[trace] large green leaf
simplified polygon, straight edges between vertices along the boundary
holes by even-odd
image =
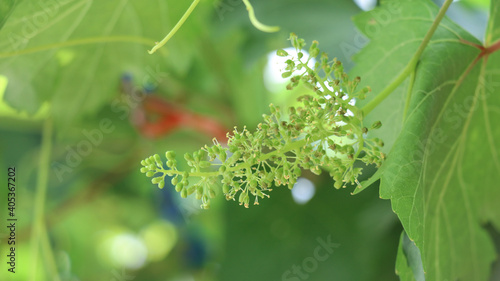
[[[500,197],[498,185],[500,181],[500,129],[494,122],[500,119],[500,97],[499,92],[500,56],[498,52],[478,60],[479,49],[463,42],[464,40],[477,44],[481,43],[448,19],[444,19],[440,25],[422,56],[416,70],[412,89],[408,90],[409,79],[367,117],[368,121],[381,120],[385,127],[377,134],[390,145],[386,148],[390,152],[381,177],[380,194],[382,198],[391,199],[392,207],[399,217],[408,235],[420,249],[427,280],[488,280],[491,262],[496,258],[491,240],[481,225],[490,220],[496,228],[500,230],[500,206],[494,202]],[[388,85],[401,70],[416,50],[437,14],[438,8],[429,1],[385,1],[380,8],[354,18],[356,24],[372,41],[356,58],[358,63],[352,73],[363,77],[364,83],[372,86],[375,94]],[[497,21],[500,17],[500,1],[492,1],[490,22],[487,32],[486,46],[500,38],[500,27]],[[404,111],[407,94],[411,93],[407,114]]]
[[[123,72],[132,72],[140,81],[161,82],[168,74],[185,73],[190,65],[192,51],[196,48],[188,41],[201,23],[194,18],[186,23],[184,32],[178,36],[165,48],[154,55],[150,55],[146,52],[153,45],[155,40],[161,39],[175,23],[189,4],[181,2],[166,3],[158,0],[136,1],[119,0],[103,1],[76,0],[50,1],[41,6],[41,2],[23,1],[18,4],[0,32],[0,75],[6,76],[9,81],[5,95],[5,101],[14,108],[31,113],[36,112],[44,102],[50,103],[51,112],[57,122],[63,122],[67,124],[95,113],[117,96],[117,86]],[[167,56],[175,52],[176,56]],[[201,5],[208,9],[212,7]]]

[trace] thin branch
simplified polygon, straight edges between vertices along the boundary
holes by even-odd
[[[157,43],[156,44],[150,51],[148,51],[149,54],[153,54],[155,52],[169,41],[171,37],[173,37],[175,34],[185,22],[192,12],[196,7],[200,1],[201,0],[194,0],[188,9],[174,27],[165,37],[164,39]]]

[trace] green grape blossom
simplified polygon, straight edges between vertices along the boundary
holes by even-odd
[[[249,208],[250,201],[257,205],[262,198],[268,197],[272,187],[286,186],[291,190],[304,169],[319,175],[323,171],[327,171],[334,181],[334,188],[346,187],[346,184],[359,184],[357,179],[363,169],[353,165],[357,161],[380,166],[385,156],[379,149],[384,143],[379,139],[366,137],[369,130],[376,129],[382,125],[379,121],[369,125],[370,129],[363,124],[363,111],[353,105],[354,100],[363,100],[370,91],[369,87],[357,89],[360,78],[351,79],[344,71],[342,63],[336,59],[330,60],[326,53],[320,53],[317,41],[313,41],[308,51],[309,55],[305,60],[303,51],[306,42],[292,33],[290,39],[297,52],[297,57],[287,60],[282,76],[291,79],[286,89],[292,89],[302,84],[311,90],[311,94],[302,96],[298,100],[301,105],[284,109],[270,104],[270,114],[263,114],[263,122],[258,125],[255,131],[250,131],[245,127],[239,131],[236,127],[228,137],[227,146],[222,146],[215,138],[212,146],[206,145],[196,152],[184,154],[184,159],[191,168],[187,171],[177,170],[177,158],[174,151],[166,152],[166,163],[156,154],[142,161],[141,172],[152,178],[152,183],[164,188],[166,175],[172,177],[171,182],[183,198],[193,194],[202,201],[201,208],[210,208],[210,199],[216,197],[216,191],[221,189],[227,200],[238,200],[239,204]],[[286,57],[289,53],[280,49],[276,55]],[[319,57],[312,68],[307,65],[314,58]],[[193,178],[197,178],[196,182],[190,183]]]

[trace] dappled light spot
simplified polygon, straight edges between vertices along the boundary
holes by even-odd
[[[301,177],[300,177],[295,184],[292,190],[292,194],[294,201],[298,204],[305,204],[311,200],[315,193],[315,187],[313,183],[309,180],[305,178]]]
[[[374,9],[377,3],[377,0],[354,0],[354,1],[358,6],[360,8],[365,11],[368,11]]]
[[[285,57],[281,57],[276,54],[277,50],[270,52],[267,57],[268,61],[264,69],[264,83],[267,90],[274,93],[278,93],[284,90],[286,84],[290,81],[290,78],[282,78],[282,71],[286,66],[285,62],[289,59],[297,58],[297,52],[295,48],[290,47],[284,49],[289,55]],[[316,61],[313,57],[308,63],[308,67],[313,67]],[[304,58],[308,58],[309,54],[303,50]],[[298,75],[300,71],[297,71],[291,74],[293,75]]]
[[[60,65],[61,66],[65,66],[71,63],[74,59],[76,54],[75,53],[75,52],[68,49],[61,49],[56,53],[56,57]]]
[[[0,75],[0,100],[2,100],[8,83],[8,78],[6,76]]]
[[[148,255],[147,257],[149,261],[157,261],[161,260],[167,256],[170,252],[177,242],[178,237],[177,232],[173,224],[165,220],[159,220],[152,223],[142,230],[140,235],[147,249]]]
[[[132,234],[128,233],[124,233],[116,236],[112,239],[111,244],[111,256],[112,260],[116,265],[130,269],[137,269],[141,268],[144,264],[146,260],[147,254],[147,249],[142,240]]]

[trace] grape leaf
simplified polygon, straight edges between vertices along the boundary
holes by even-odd
[[[381,174],[380,196],[391,200],[392,208],[400,219],[410,239],[414,241],[420,250],[427,280],[488,280],[491,262],[496,258],[491,240],[481,225],[489,221],[500,230],[500,206],[493,201],[500,197],[500,190],[496,187],[500,181],[500,128],[494,126],[495,120],[500,120],[500,97],[499,93],[500,53],[496,53],[478,59],[481,50],[464,41],[481,44],[456,24],[445,17],[423,54],[415,72],[414,80],[410,77],[366,118],[368,123],[381,119],[384,127],[373,134],[384,139],[390,151]],[[375,94],[390,83],[403,68],[417,48],[438,12],[438,8],[429,1],[384,1],[381,7],[356,17],[355,22],[358,27],[371,41],[355,58],[358,63],[351,73],[363,77],[363,83],[372,86]],[[492,1],[489,27],[487,31],[486,47],[500,38],[499,14],[500,1]],[[408,109],[405,114],[406,97],[410,98]]]
[[[42,6],[38,2],[20,1],[0,32],[0,75],[6,76],[9,80],[5,95],[5,101],[15,109],[34,114],[44,102],[49,102],[55,122],[69,125],[99,111],[116,97],[119,81],[124,72],[130,72],[142,82],[146,80],[155,83],[161,82],[169,72],[179,73],[186,72],[191,62],[193,46],[180,38],[189,38],[197,30],[190,27],[201,24],[193,20],[186,22],[185,30],[164,49],[153,56],[146,52],[158,40],[164,36],[187,8],[188,3],[178,2],[166,4],[164,1],[150,0],[140,2],[123,0],[101,1],[77,0],[49,1]],[[170,52],[175,52],[176,56],[166,56]]]

